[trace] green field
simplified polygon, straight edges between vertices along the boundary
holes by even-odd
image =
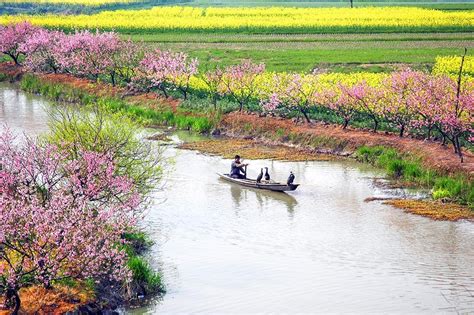
[[[419,68],[429,68],[434,61],[435,57],[441,55],[458,55],[462,53],[464,47],[474,50],[474,33],[449,33],[381,34],[292,34],[280,35],[276,34],[268,35],[232,34],[228,35],[216,34],[180,34],[132,35],[132,39],[142,41],[149,45],[157,48],[188,52],[191,56],[198,57],[203,68],[236,63],[243,59],[252,59],[259,62],[265,62],[269,71],[310,71],[316,68],[339,72],[362,71],[390,71],[406,64]]]

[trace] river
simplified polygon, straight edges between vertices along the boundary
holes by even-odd
[[[312,313],[342,312],[363,313],[474,313],[474,224],[467,222],[443,222],[405,213],[380,202],[364,202],[365,198],[410,193],[404,191],[386,189],[378,183],[382,173],[352,161],[310,162],[275,162],[264,160],[249,161],[252,171],[267,165],[274,178],[284,180],[291,169],[302,186],[292,194],[282,194],[245,189],[219,180],[215,172],[228,170],[231,161],[169,146],[165,154],[174,160],[148,214],[145,223],[156,243],[149,254],[151,263],[162,271],[167,293],[144,307],[123,311],[136,314],[173,313]],[[28,95],[4,83],[0,88],[0,124],[6,123],[17,133],[36,134],[47,130],[47,102],[39,97]],[[179,133],[172,136],[175,141],[180,141],[190,135]]]

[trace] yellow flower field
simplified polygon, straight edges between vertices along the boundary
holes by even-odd
[[[446,11],[409,7],[391,7],[347,8],[286,8],[282,7],[264,8],[201,8],[176,6],[174,7],[159,7],[143,10],[128,10],[106,11],[91,15],[66,16],[62,15],[22,15],[0,16],[0,24],[29,20],[34,24],[48,27],[69,28],[90,28],[111,29],[134,32],[145,31],[224,31],[273,32],[296,32],[307,33],[330,32],[369,32],[380,31],[384,32],[421,31],[436,31],[474,30],[474,11]],[[42,0],[46,1],[64,1],[62,0]],[[87,1],[85,0],[65,0],[69,1]]]
[[[380,85],[389,75],[385,73],[379,73],[360,72],[356,73],[338,73],[312,74],[300,74],[302,78],[303,86],[313,86],[315,81],[317,83],[318,89],[322,91],[325,88],[331,87],[340,84],[351,86],[363,82],[365,82],[374,87]],[[256,77],[256,88],[255,93],[259,94],[260,93],[266,94],[270,93],[274,86],[274,76],[277,75],[283,77],[292,75],[294,73],[278,72],[280,73],[272,72],[266,72]],[[190,82],[190,87],[195,90],[208,91],[208,87],[201,77],[197,76],[192,76]],[[254,97],[259,97],[259,95],[254,95]]]
[[[441,56],[436,58],[435,64],[433,68],[433,74],[446,74],[457,75],[459,72],[461,61],[461,56]],[[463,73],[467,75],[474,76],[474,56],[466,56],[463,67]]]

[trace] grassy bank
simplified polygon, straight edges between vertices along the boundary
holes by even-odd
[[[84,105],[88,105],[97,103],[102,107],[114,113],[119,112],[131,118],[145,126],[154,126],[158,125],[171,126],[186,130],[190,130],[201,133],[208,132],[212,129],[216,122],[217,117],[211,116],[206,116],[194,114],[180,109],[175,110],[166,104],[148,103],[146,99],[142,104],[138,104],[136,100],[124,99],[117,95],[112,94],[110,95],[105,94],[101,95],[94,94],[89,91],[67,83],[50,82],[32,74],[28,74],[23,76],[20,82],[20,87],[24,90],[33,93],[42,95],[54,101],[59,102],[76,103]]]
[[[133,275],[131,286],[133,291],[138,295],[134,298],[142,297],[159,292],[164,292],[164,287],[161,279],[161,275],[153,270],[147,261],[143,257],[144,252],[150,248],[153,244],[153,242],[145,232],[140,231],[136,231],[124,235],[124,239],[128,242],[124,246],[124,250],[128,255],[129,259],[127,264]]]
[[[462,174],[448,176],[441,174],[437,171],[424,167],[421,161],[418,157],[405,153],[401,153],[394,149],[389,147],[379,146],[363,146],[356,149],[354,157],[361,162],[369,163],[386,171],[391,178],[402,182],[406,184],[411,184],[432,189],[432,195],[433,199],[453,202],[468,206],[474,211],[474,184],[472,180],[469,180]]]

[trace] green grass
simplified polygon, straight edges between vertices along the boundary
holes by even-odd
[[[435,199],[447,199],[458,203],[467,205],[474,209],[474,183],[461,174],[448,176],[426,168],[422,166],[421,161],[417,158],[408,154],[404,154],[400,153],[394,149],[381,146],[375,146],[371,147],[363,146],[356,150],[355,156],[359,161],[369,163],[385,170],[390,177],[407,182],[432,189],[432,197]]]
[[[149,248],[153,243],[153,242],[148,235],[141,231],[134,231],[123,236],[127,243],[124,247],[124,249],[129,257],[127,264],[132,273],[132,286],[140,287],[144,294],[156,293],[164,290],[160,274],[154,271],[147,261],[140,255],[143,251]]]
[[[244,59],[251,59],[257,62],[265,62],[268,71],[302,71],[306,72],[320,67],[326,70],[344,72],[365,71],[369,70],[376,72],[384,71],[387,66],[383,64],[397,63],[415,64],[433,64],[437,55],[456,55],[460,53],[462,49],[446,48],[430,48],[426,49],[411,49],[407,50],[387,49],[334,49],[328,50],[324,49],[314,50],[237,50],[215,49],[204,49],[198,50],[194,49],[186,50],[191,56],[199,58],[201,64],[201,68],[212,67],[219,65],[223,66],[237,63]],[[387,71],[393,70],[389,67]]]
[[[42,81],[36,75],[28,74],[23,77],[20,83],[20,87],[24,90],[33,93],[40,94],[52,100],[60,102],[77,103],[83,105],[97,104],[103,108],[113,113],[121,113],[145,126],[154,125],[162,125],[175,126],[181,129],[191,130],[196,132],[203,133],[209,132],[215,126],[215,121],[207,116],[199,116],[193,115],[183,110],[174,112],[166,107],[160,110],[156,110],[141,106],[131,104],[121,99],[113,97],[98,97],[83,91],[64,84],[53,83]]]
[[[144,293],[147,294],[163,291],[162,282],[160,274],[154,271],[150,266],[141,256],[135,256],[130,258],[127,264],[132,273],[133,277],[133,281],[145,291]]]
[[[470,54],[474,45],[474,33],[460,33],[444,34],[440,33],[390,34],[274,34],[270,35],[260,34],[231,34],[227,35],[215,33],[200,34],[178,33],[180,34],[158,33],[152,34],[131,35],[132,40],[144,41],[146,45],[162,49],[186,52],[192,56],[199,58],[201,69],[238,63],[243,59],[251,59],[257,62],[265,62],[268,71],[310,71],[316,68],[327,71],[340,72],[369,71],[373,72],[392,71],[399,63],[408,64],[417,68],[424,68],[433,64],[438,55],[460,55],[464,47],[468,48]]]

